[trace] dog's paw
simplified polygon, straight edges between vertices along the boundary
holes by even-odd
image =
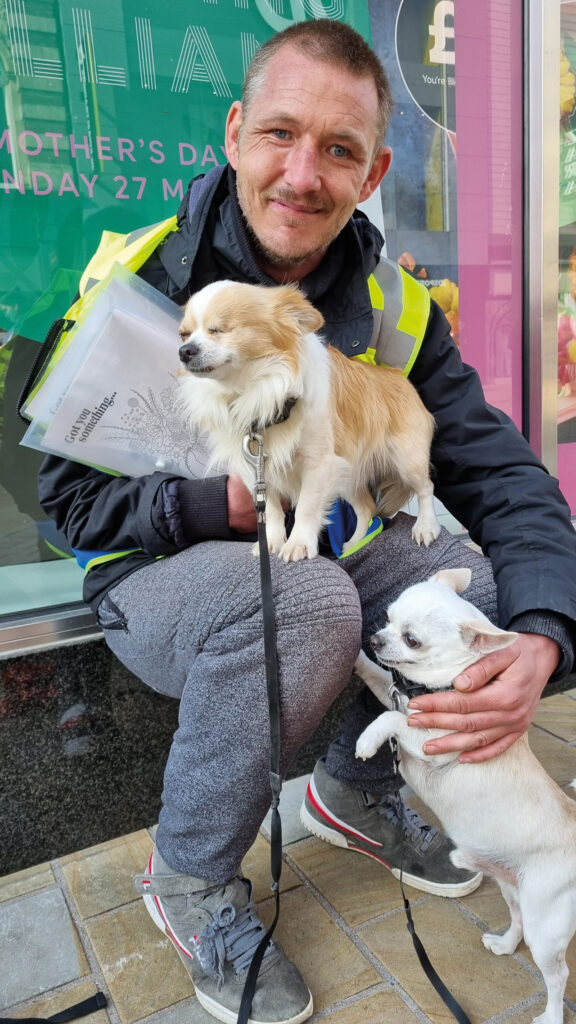
[[[273,531],[267,530],[266,538],[268,551],[273,554],[280,554],[281,551],[286,541],[286,537],[285,533],[274,533]],[[258,558],[260,551],[260,545],[257,541],[252,548],[252,554]]]
[[[449,854],[449,858],[452,864],[457,868],[474,872],[477,870],[476,866],[470,862],[470,859],[465,856],[459,848],[454,848]]]
[[[377,731],[368,727],[360,736],[357,741],[355,752],[356,758],[366,760],[374,756],[383,744]]]
[[[282,531],[277,534],[269,531],[267,533],[267,544],[269,552],[273,554],[280,554],[286,542],[286,534]]]
[[[318,553],[318,546],[316,538],[313,542],[300,539],[292,534],[282,546],[278,553],[280,558],[286,562],[294,562],[306,559],[311,559],[316,557]]]
[[[419,515],[412,529],[412,536],[418,545],[428,547],[433,541],[437,539],[440,534],[440,525],[436,519],[422,519]]]
[[[510,937],[508,931],[502,935],[491,933],[484,933],[482,936],[482,942],[486,949],[497,955],[510,955],[515,951],[517,944],[514,939]]]

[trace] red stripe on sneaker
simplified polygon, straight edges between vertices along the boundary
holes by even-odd
[[[307,798],[315,809],[327,822],[341,831],[345,832],[362,840],[376,847],[381,847],[382,844],[372,839],[359,831],[355,830],[340,819],[330,813],[328,809],[323,803],[318,793],[313,787],[313,779],[311,779],[307,789]]]
[[[390,864],[382,858],[377,856],[377,855],[360,847],[350,844],[348,848],[354,852],[358,852],[363,854],[367,856],[371,859],[373,859],[384,865],[387,868],[392,871],[394,870]]]
[[[195,958],[193,956],[189,951],[178,939],[171,928],[164,913],[159,897],[153,894],[154,903],[155,903],[158,911],[164,923],[166,933],[171,940],[185,956],[192,960]],[[147,870],[149,875],[152,875],[152,869],[153,853],[152,853],[149,861]],[[144,885],[146,880],[142,880]],[[149,879],[147,884],[151,884]]]

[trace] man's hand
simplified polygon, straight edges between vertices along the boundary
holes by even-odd
[[[452,735],[432,740],[424,744],[424,753],[431,754],[461,752],[459,761],[463,763],[481,762],[496,756],[512,745],[530,726],[542,692],[559,661],[560,650],[556,642],[544,636],[533,634],[520,634],[518,640],[508,648],[489,654],[469,667],[454,679],[455,691],[420,696],[409,701],[409,709],[421,712],[408,717],[410,727],[452,730]]]
[[[234,474],[227,477],[228,524],[230,528],[240,533],[254,533],[258,530],[256,512],[251,494],[238,474]]]

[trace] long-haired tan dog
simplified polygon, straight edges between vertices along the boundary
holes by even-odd
[[[351,547],[364,536],[373,514],[392,515],[415,493],[420,507],[412,533],[417,543],[429,545],[440,532],[434,512],[429,462],[434,423],[413,386],[397,371],[349,359],[315,335],[324,322],[321,315],[294,286],[263,287],[224,281],[206,287],[189,299],[182,320],[180,358],[183,369],[183,401],[191,421],[211,434],[214,463],[240,475],[251,490],[254,484],[253,471],[242,454],[242,440],[251,430],[263,434],[266,459],[268,545],[286,561],[312,558],[318,553],[318,535],[335,498],[345,498],[356,511],[358,526],[346,546]],[[295,506],[295,522],[290,537],[286,539],[282,498]]]

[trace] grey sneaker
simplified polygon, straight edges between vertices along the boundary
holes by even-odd
[[[170,870],[155,850],[150,858],[146,873],[133,879],[135,886],[143,895],[145,905],[155,923],[171,940],[192,977],[199,1002],[213,1016],[226,1024],[236,1024],[245,981],[253,955],[266,930],[259,919],[251,899],[251,886],[248,880],[238,876],[222,886],[211,885],[190,876],[162,873]],[[309,1018],[313,1011],[312,996],[295,965],[288,961],[279,945],[271,941],[263,957],[250,1015],[250,1024],[299,1024]]]
[[[481,873],[473,874],[452,865],[448,855],[455,847],[438,829],[423,822],[417,813],[406,805],[399,795],[383,797],[354,789],[328,775],[322,758],[316,765],[302,805],[300,814],[303,825],[316,836],[338,846],[367,855],[379,861],[399,879],[402,868],[402,880],[413,887],[437,895],[457,898],[471,893],[478,887],[483,877]]]

